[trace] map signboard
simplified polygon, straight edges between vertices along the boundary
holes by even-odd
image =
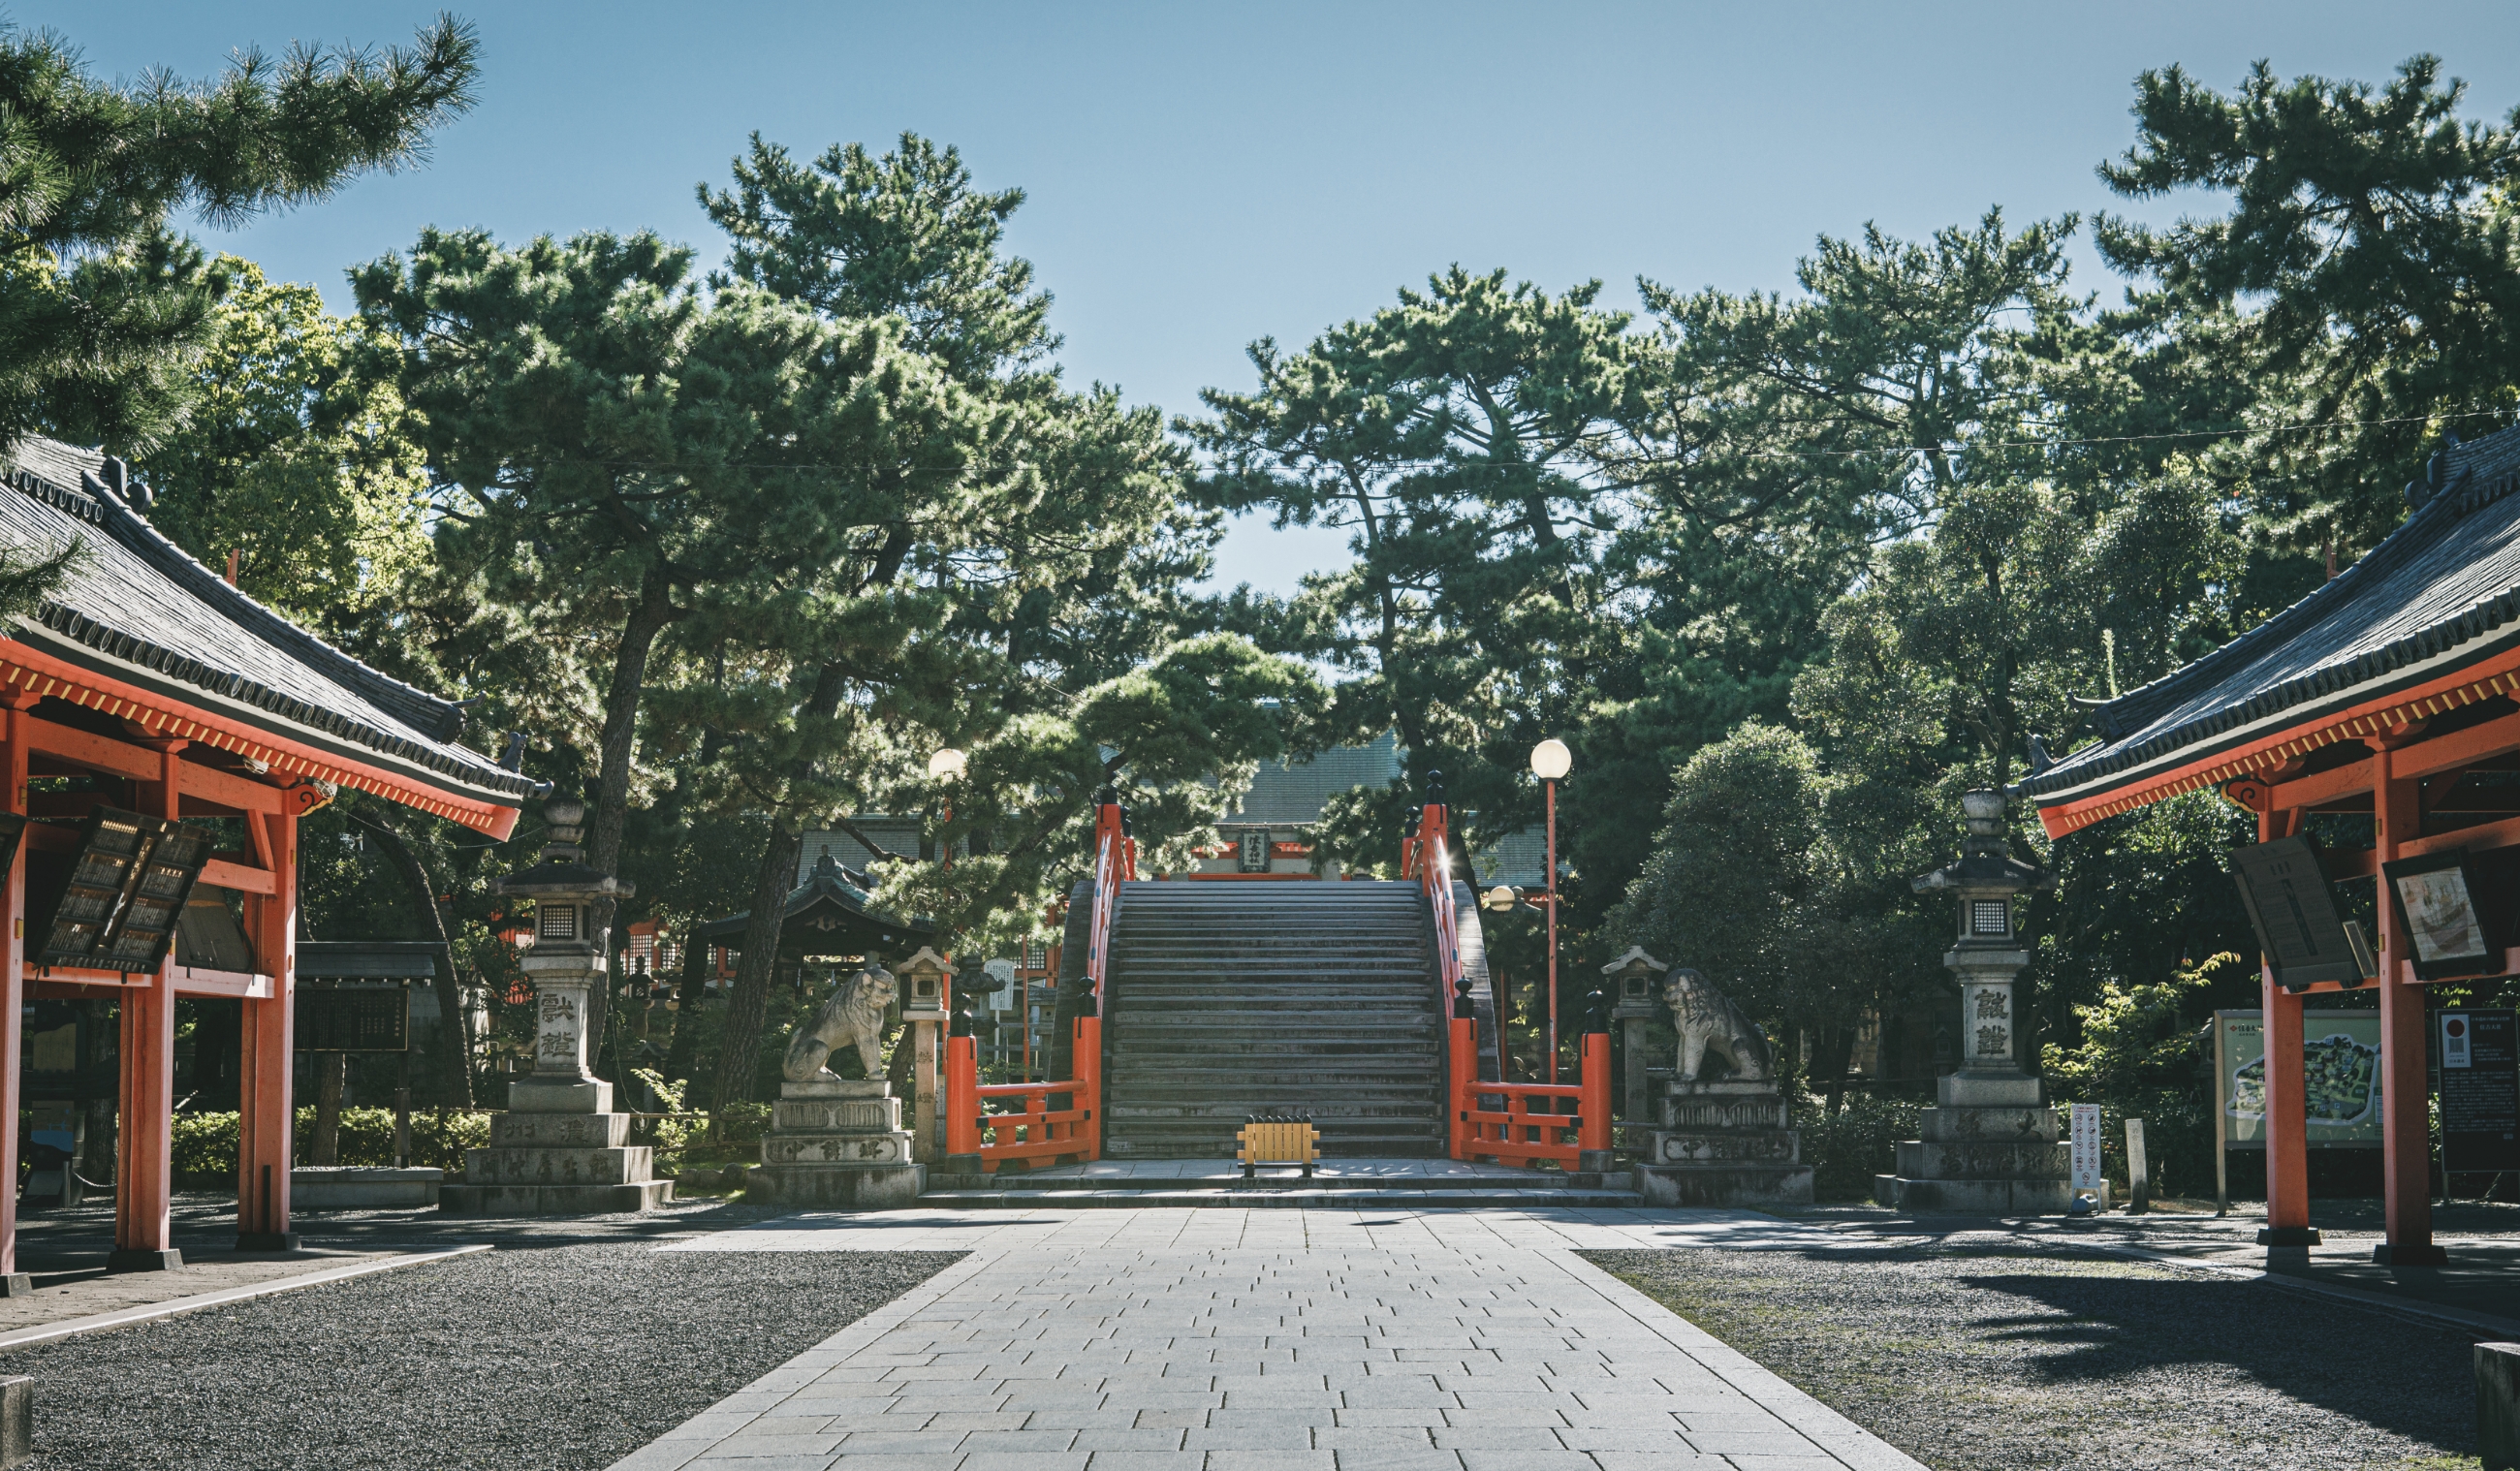
[[[2304,1010],[2305,1130],[2310,1147],[2379,1147],[2382,1143],[2382,1101],[2380,1084],[2380,1019],[2378,1011]],[[2228,1148],[2263,1149],[2266,1137],[2266,1060],[2262,1012],[2252,1009],[2216,1012],[2216,1103]]]
[[[2441,1047],[2440,1096],[2444,1169],[2450,1172],[2520,1171],[2520,1037],[2515,1035],[2515,1013],[2510,1009],[2454,1007],[2436,1012],[2435,1024]]]

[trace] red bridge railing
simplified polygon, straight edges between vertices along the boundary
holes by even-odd
[[[1403,875],[1418,879],[1429,900],[1435,927],[1438,967],[1445,993],[1454,998],[1448,1048],[1448,1077],[1451,1158],[1531,1167],[1547,1161],[1569,1173],[1579,1167],[1581,1152],[1611,1148],[1610,1050],[1605,1018],[1588,1015],[1582,1040],[1580,1082],[1572,1084],[1529,1084],[1479,1080],[1477,1016],[1460,955],[1459,918],[1449,849],[1448,809],[1439,799],[1423,806],[1416,831],[1404,840]]]
[[[979,1158],[981,1170],[993,1173],[1009,1160],[1100,1159],[1102,1147],[1102,1015],[1109,964],[1110,931],[1119,883],[1136,879],[1136,848],[1116,800],[1098,804],[1095,842],[1096,856],[1086,958],[1092,1003],[1087,1013],[1073,1017],[1070,1054],[1072,1079],[985,1086],[978,1082],[976,1042],[960,1012],[946,1045],[948,1154]],[[1067,1106],[1053,1108],[1054,1096],[1065,1096]]]

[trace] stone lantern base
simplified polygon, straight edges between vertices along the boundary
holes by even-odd
[[[902,1127],[902,1099],[891,1096],[889,1081],[826,1079],[783,1083],[762,1146],[762,1164],[752,1174],[752,1190],[775,1204],[804,1208],[878,1209],[910,1205],[925,1188],[925,1168],[912,1161],[912,1135]]]
[[[450,1214],[505,1216],[607,1214],[646,1211],[673,1200],[673,1181],[653,1180],[652,1148],[628,1144],[630,1115],[593,1110],[609,1104],[610,1085],[591,1080],[540,1086],[520,1079],[511,1089],[510,1110],[492,1117],[489,1147],[468,1149],[465,1181],[440,1187],[440,1211]]]
[[[2040,1081],[2026,1075],[1974,1075],[1964,1072],[1938,1080],[1939,1104],[1921,1115],[1921,1138],[1896,1144],[1896,1175],[1875,1176],[1875,1199],[1882,1206],[1916,1213],[2008,1216],[2065,1214],[2072,1197],[2070,1146],[2061,1140],[2056,1112],[2042,1101]]]
[[[1646,1159],[1636,1168],[1637,1188],[1648,1205],[1770,1209],[1807,1207],[1814,1203],[1814,1168],[1799,1161],[1798,1132],[1788,1127],[1787,1103],[1774,1083],[1726,1081],[1694,1082],[1673,1081],[1666,1086],[1658,1127],[1650,1132]]]

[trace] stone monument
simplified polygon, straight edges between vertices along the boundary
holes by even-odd
[[[1659,978],[1668,967],[1639,947],[1635,947],[1600,969],[1607,983],[1615,988],[1610,1020],[1625,1029],[1620,1050],[1625,1062],[1623,1088],[1617,1110],[1619,1119],[1632,1124],[1651,1124],[1656,1118],[1652,1072],[1647,1060],[1647,1027],[1660,1016]]]
[[[533,987],[536,1024],[533,1072],[511,1083],[508,1110],[492,1117],[489,1147],[468,1149],[465,1181],[440,1187],[439,1208],[453,1214],[526,1215],[611,1213],[645,1210],[672,1200],[672,1181],[652,1179],[652,1149],[628,1144],[630,1116],[611,1111],[612,1086],[588,1072],[590,995],[606,982],[608,928],[594,921],[612,902],[633,893],[632,886],[586,866],[581,845],[585,807],[573,799],[554,799],[543,808],[551,832],[537,865],[494,883],[495,892],[535,903],[534,929],[520,963]]]
[[[1677,1070],[1664,1089],[1656,1127],[1649,1132],[1645,1159],[1636,1170],[1637,1187],[1650,1205],[1764,1209],[1809,1206],[1814,1200],[1814,1168],[1800,1161],[1798,1133],[1791,1128],[1767,1039],[1739,1008],[1691,968],[1670,969],[1638,948],[1612,965],[1665,972],[1662,991],[1680,1036]]]
[[[1912,880],[1915,893],[1950,893],[1958,899],[1958,939],[1943,959],[1960,983],[1961,1068],[1938,1080],[1938,1106],[1923,1111],[1920,1139],[1897,1143],[1897,1174],[1875,1178],[1877,1202],[1905,1211],[2010,1216],[2065,1213],[2071,1198],[2070,1147],[2060,1140],[2056,1113],[2043,1101],[2042,1083],[2021,1067],[2015,983],[2031,958],[2015,928],[2015,898],[2053,885],[2052,875],[2012,856],[2005,838],[2005,801],[1999,791],[1979,788],[1962,795],[1967,833],[1959,861]]]
[[[895,977],[878,966],[851,975],[790,1039],[783,1066],[783,1082],[762,1145],[761,1166],[753,1173],[754,1188],[772,1203],[796,1207],[883,1208],[910,1204],[924,1190],[924,1168],[912,1160],[912,1135],[903,1127],[902,1100],[892,1095],[880,1049],[887,1012],[897,996]],[[866,1078],[842,1080],[825,1066],[827,1058],[843,1046],[855,1048]]]

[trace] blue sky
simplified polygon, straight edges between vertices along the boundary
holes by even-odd
[[[1611,304],[1633,303],[1639,274],[1684,289],[1784,290],[1816,235],[1881,227],[1914,237],[2002,204],[2012,219],[2116,207],[2092,166],[2128,147],[2135,73],[2175,62],[2226,88],[2261,56],[2281,70],[2381,80],[2408,55],[2431,50],[2470,83],[2469,115],[2502,118],[2520,102],[2520,8],[2508,4],[1700,5],[1664,4],[670,5],[510,3],[455,9],[480,28],[485,69],[480,106],[441,134],[429,163],[214,240],[345,304],[344,267],[408,245],[422,225],[485,226],[504,237],[649,227],[717,253],[693,187],[719,182],[753,129],[809,156],[835,140],[886,144],[906,128],[960,147],[982,186],[1029,192],[1009,236],[1055,294],[1069,378],[1117,382],[1132,399],[1193,412],[1199,387],[1246,385],[1243,344],[1264,334],[1298,343],[1450,264],[1506,269],[1554,290],[1598,276]],[[60,29],[108,76],[160,66],[202,76],[246,43],[402,41],[433,11],[424,5],[84,0],[10,6],[16,23]],[[1347,555],[1336,535],[1243,524],[1228,539],[1220,574],[1275,590]],[[2085,285],[2111,285],[2084,248]]]

